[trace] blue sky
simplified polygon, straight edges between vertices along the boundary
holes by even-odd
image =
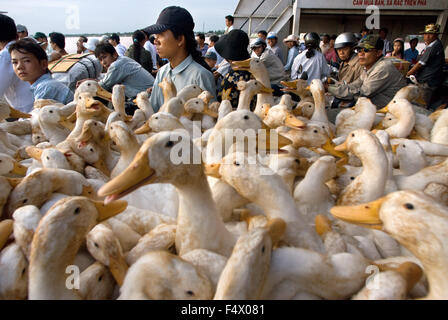
[[[58,0],[0,0],[0,11],[7,11],[9,16],[13,18],[17,24],[25,25],[31,35],[38,31],[46,33],[57,31],[65,34],[78,33],[132,32],[154,23],[162,9],[171,5],[177,5],[186,8],[192,15],[195,22],[195,31],[223,30],[225,26],[224,17],[229,14],[233,14],[239,0],[183,0],[171,1],[161,0],[157,1],[153,0]]]

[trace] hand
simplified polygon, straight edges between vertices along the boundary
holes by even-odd
[[[149,87],[151,88],[147,88],[146,91],[149,95],[150,93],[151,95],[153,87]]]

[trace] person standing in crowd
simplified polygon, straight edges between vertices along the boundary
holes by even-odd
[[[359,59],[357,54],[355,51],[355,47],[358,42],[352,32],[348,32],[342,34],[337,37],[334,46],[339,59],[341,60],[340,64],[338,76],[338,80],[345,83],[350,84],[355,80],[359,78],[363,70],[362,66],[359,63]]]
[[[333,35],[330,37],[329,48],[325,54],[324,55],[326,59],[327,62],[331,65],[336,66],[337,64],[337,55],[336,51],[334,47],[337,36],[335,35]]]
[[[209,47],[208,44],[205,43],[205,35],[202,33],[198,33],[196,36],[196,40],[198,44],[198,49],[201,53],[202,57],[203,55],[204,57],[207,52]]]
[[[278,45],[278,38],[277,33],[273,32],[271,32],[267,35],[267,39],[268,49],[269,49],[279,58],[282,63],[283,63],[283,56],[281,48]]]
[[[415,37],[411,39],[409,43],[410,44],[410,48],[404,51],[404,59],[410,62],[412,67],[414,65],[417,63],[417,58],[419,54],[419,52],[416,48],[417,45],[419,40],[417,37]]]
[[[285,72],[291,73],[289,72],[291,72],[292,65],[295,58],[299,53],[299,50],[297,40],[297,36],[296,36],[292,34],[283,40],[283,41],[288,48],[289,49],[288,54],[288,56],[286,64],[284,67]]]
[[[400,59],[404,59],[404,41],[402,38],[398,38],[393,41],[393,51],[390,53],[386,54],[387,57],[394,57]]]
[[[45,52],[37,43],[23,39],[12,44],[9,48],[9,52],[11,55],[11,60],[14,71],[19,78],[23,81],[27,81],[31,85],[30,88],[34,98],[34,100],[41,99],[51,99],[66,104],[73,101],[74,96],[70,89],[59,81],[53,79],[49,70],[48,69],[48,59]]]
[[[49,58],[49,62],[51,62],[59,59],[68,54],[65,50],[65,36],[61,33],[55,32],[53,32],[49,34],[50,40],[50,44],[53,50]]]
[[[77,54],[89,53],[89,50],[83,45],[88,42],[88,38],[84,36],[80,36],[77,41],[76,46],[77,44]]]
[[[51,53],[50,49],[49,51],[47,36],[44,33],[40,32],[36,32],[34,36],[33,37],[44,50],[47,54],[48,57]]]
[[[360,41],[357,46],[359,62],[364,69],[359,78],[349,84],[345,83],[339,83],[332,85],[324,84],[329,93],[342,100],[354,100],[360,97],[368,97],[378,108],[382,108],[390,102],[398,91],[407,84],[403,76],[397,69],[390,60],[384,58],[382,53],[384,44],[383,40],[377,35],[368,35]]]
[[[100,40],[95,38],[89,38],[86,44],[83,45],[86,49],[88,53],[94,53],[97,45],[100,43]]]
[[[249,81],[251,78],[251,73],[244,70],[233,70],[230,64],[233,61],[243,61],[249,59],[250,57],[247,49],[249,44],[249,39],[247,34],[243,31],[239,29],[236,29],[222,36],[215,46],[218,53],[229,63],[228,72],[224,75],[220,85],[221,89],[218,94],[219,100],[229,100],[231,103],[233,108],[237,108],[240,92],[237,88],[237,83],[240,81]]]
[[[328,50],[329,50],[330,46],[329,41],[330,43],[330,37],[329,35],[325,33],[322,37],[322,41],[320,45],[320,49],[322,54],[325,55]]]
[[[272,89],[274,89],[274,95],[279,96],[283,94],[279,86],[281,81],[286,80],[283,63],[278,57],[269,50],[267,50],[267,46],[265,41],[261,39],[256,39],[250,46],[253,51],[252,53],[252,57],[260,59],[264,64],[268,72],[271,84]]]
[[[169,62],[159,69],[155,80],[150,99],[151,104],[156,113],[165,101],[163,96],[162,89],[157,85],[166,78],[172,81],[178,91],[185,87],[192,84],[198,85],[201,89],[209,91],[213,96],[212,101],[216,101],[216,87],[213,75],[197,48],[193,30],[195,25],[192,16],[186,9],[176,6],[171,6],[162,10],[155,24],[144,29],[149,33],[156,35],[154,43],[161,58],[168,59]]]
[[[433,94],[441,85],[444,79],[443,68],[445,61],[445,55],[443,45],[441,41],[438,37],[440,33],[440,25],[436,24],[426,25],[425,30],[421,32],[424,36],[424,41],[426,46],[422,53],[418,58],[418,61],[412,69],[407,74],[407,76],[415,75],[419,83],[426,84],[425,93],[425,100],[428,106],[430,105]]]
[[[27,28],[23,25],[21,24],[17,24],[17,30],[18,40],[24,39],[24,38],[28,37],[28,32]]]
[[[258,31],[257,35],[259,36],[257,37],[263,40],[266,42],[267,41],[267,37],[268,33],[264,30],[259,30],[261,31]]]
[[[393,47],[391,43],[387,38],[388,32],[388,28],[383,27],[383,28],[380,29],[378,34],[381,39],[383,40],[384,44],[383,52],[383,56],[386,56],[388,52],[389,53],[393,51]]]
[[[154,45],[151,41],[150,39],[150,35],[144,30],[140,30],[145,33],[146,41],[144,45],[144,49],[150,52],[153,66],[152,75],[155,76],[156,72],[157,74],[158,66],[158,60],[155,46]]]
[[[133,43],[128,49],[125,54],[125,56],[129,57],[137,62],[146,70],[151,74],[153,69],[153,64],[151,56],[151,53],[144,49],[144,45],[146,41],[145,33],[140,30],[135,30],[132,36]]]
[[[210,37],[210,41],[209,48],[207,51],[207,53],[209,52],[213,52],[216,54],[217,58],[217,60],[216,65],[218,66],[222,63],[223,59],[217,52],[215,48],[215,44],[219,41],[219,37],[217,35],[213,35]]]
[[[208,64],[212,72],[216,71],[217,58],[217,54],[215,52],[209,51],[208,51],[204,57],[205,62]]]
[[[144,91],[153,86],[154,80],[153,76],[138,63],[129,57],[123,56],[119,56],[114,47],[109,43],[102,42],[97,45],[95,51],[95,55],[102,65],[107,71],[105,76],[99,83],[101,87],[108,91],[112,91],[113,86],[117,84],[121,84],[125,85],[125,96],[129,99],[134,99],[138,93]]]
[[[304,38],[305,42],[306,49],[295,58],[291,71],[291,79],[298,79],[302,77],[302,73],[306,72],[308,77],[307,80],[309,85],[313,79],[321,79],[327,76],[330,72],[329,67],[322,53],[318,50],[320,41],[320,38],[318,34],[314,32],[306,34]]]
[[[118,56],[123,56],[125,53],[127,49],[126,48],[123,44],[120,43],[120,38],[118,34],[117,33],[113,33],[109,38],[108,40],[110,44],[114,47],[117,52]]]
[[[30,112],[33,108],[33,103],[34,101],[32,93],[30,89],[30,84],[20,79],[14,71],[11,61],[11,56],[9,52],[10,46],[15,43],[18,37],[16,26],[14,20],[8,16],[0,14],[0,93],[0,97],[4,97],[9,104],[14,108],[24,112]]]
[[[234,29],[233,23],[234,25],[234,17],[231,15],[227,15],[225,18],[225,26],[226,24],[225,35]]]

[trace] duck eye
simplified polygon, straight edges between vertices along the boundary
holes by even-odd
[[[353,137],[355,137],[355,134],[353,133],[350,135]]]
[[[249,118],[248,114],[247,116],[246,114],[244,117],[245,120],[248,120]]]
[[[98,279],[99,282],[102,281],[103,276],[101,275]]]
[[[262,253],[266,252],[265,251],[265,246],[263,246],[261,250]]]
[[[191,296],[194,296],[194,292],[189,290],[185,292],[187,293],[187,294]]]
[[[350,177],[351,180],[354,180],[356,178],[354,177]]]
[[[74,210],[74,214],[76,215],[80,213],[80,207],[78,207]]]
[[[49,113],[53,113],[53,110],[50,110]]]
[[[391,119],[393,118],[388,118],[389,121],[393,120]]]
[[[160,118],[156,117],[154,118],[157,120]]]
[[[90,148],[90,152],[94,152],[93,148]]]
[[[2,160],[0,160],[0,163],[2,163]]]
[[[407,147],[405,146],[407,145],[403,145],[403,148]]]
[[[314,133],[318,133],[318,131],[317,130],[313,130]]]
[[[87,86],[91,86],[90,82],[89,84],[88,82]]]
[[[172,141],[168,141],[165,146],[168,148],[172,147],[174,144],[174,142]]]
[[[300,160],[299,159],[295,159],[295,162],[298,164],[300,164]]]
[[[239,166],[241,165],[236,161],[235,160],[234,165]]]
[[[97,126],[97,123],[95,121],[94,126]]]
[[[99,245],[95,242],[94,241],[94,246],[98,248],[99,248]]]
[[[23,204],[27,203],[28,199],[24,199],[22,202]]]
[[[200,102],[196,101],[195,104],[198,104]]]
[[[51,159],[47,156],[46,159],[49,160]]]
[[[27,268],[23,268],[22,273],[21,271],[21,276],[24,276],[26,269]]]
[[[414,209],[414,205],[410,203],[406,203],[404,206],[405,208],[409,210],[413,210]]]

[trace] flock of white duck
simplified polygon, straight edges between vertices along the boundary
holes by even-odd
[[[414,85],[403,88],[384,109],[379,110],[366,98],[360,98],[354,108],[341,111],[333,124],[328,118],[323,83],[314,79],[308,88],[305,81],[284,82],[285,90],[299,95],[302,101],[296,106],[287,93],[278,101],[273,98],[266,69],[256,58],[233,64],[234,69],[250,70],[256,80],[237,83],[241,93],[237,110],[233,111],[229,101],[210,103],[211,95],[194,84],[177,91],[173,84],[165,80],[161,83],[165,104],[155,114],[146,93],[140,93],[135,101],[139,108],[132,117],[125,114],[124,86],[116,84],[111,95],[93,81],[85,81],[77,88],[74,101],[66,105],[38,99],[31,114],[23,114],[5,105],[0,106],[0,208],[3,215],[0,224],[0,299],[422,299],[448,299],[448,110],[439,110],[426,117],[412,104],[420,98],[420,89]],[[279,143],[275,146],[259,135],[259,155],[250,154],[248,145],[232,144],[234,131],[250,130],[267,130]],[[180,142],[186,143],[189,159],[198,151],[203,162],[174,163],[171,157]],[[77,266],[79,273],[77,285],[67,286],[69,266]],[[94,97],[109,99],[114,109],[109,109]],[[253,113],[249,105],[256,94],[257,102]],[[4,122],[7,117],[21,117],[22,121]]]

